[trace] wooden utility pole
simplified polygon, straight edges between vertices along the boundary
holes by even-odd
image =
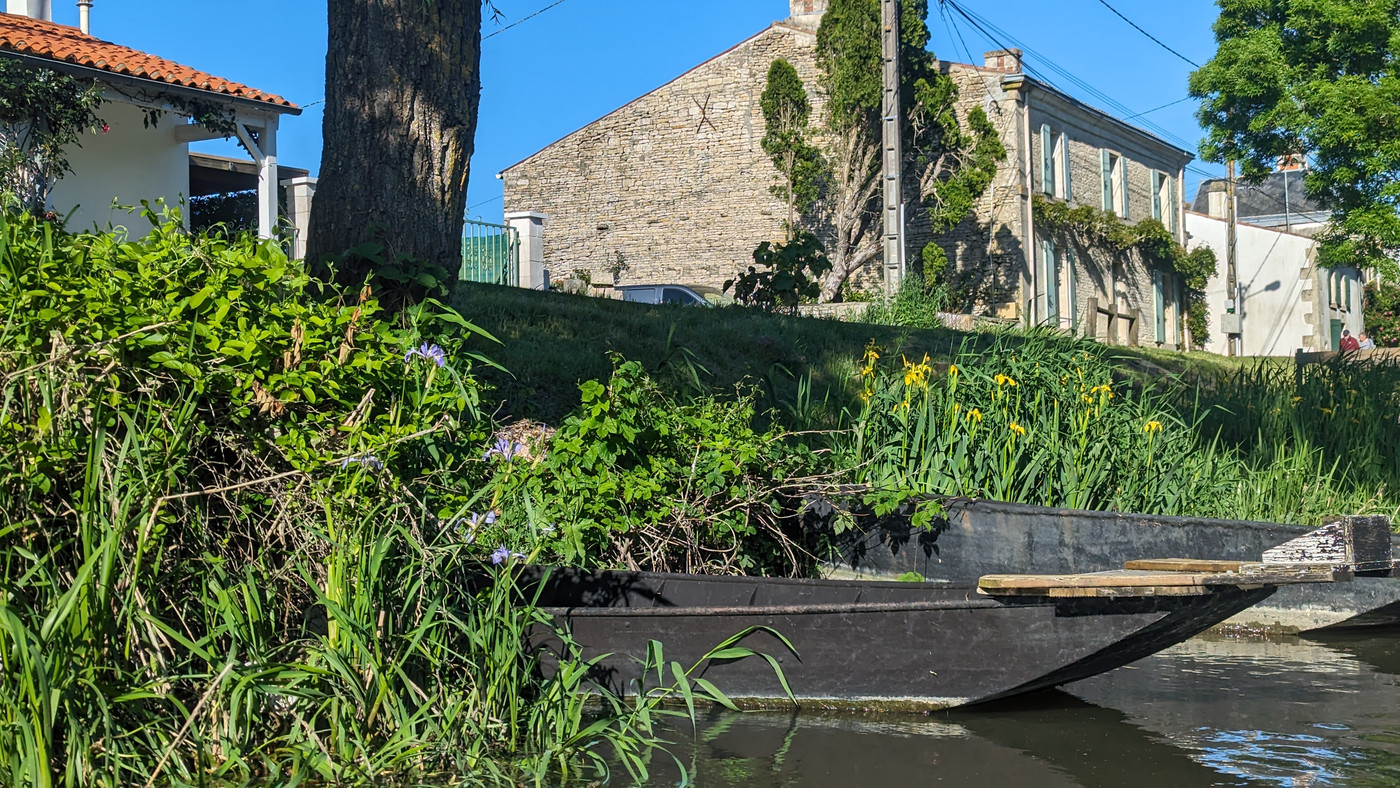
[[[1227,265],[1226,310],[1229,317],[1224,319],[1227,336],[1227,352],[1231,357],[1238,354],[1237,345],[1240,341],[1240,330],[1242,326],[1242,311],[1240,310],[1236,260],[1237,223],[1236,206],[1236,162],[1232,159],[1227,162],[1226,201],[1227,239],[1226,261]]]
[[[904,248],[902,169],[902,159],[899,45],[900,41],[899,12],[899,0],[881,0],[882,59],[883,69],[882,134],[883,166],[883,245],[886,294],[892,298],[902,285]]]

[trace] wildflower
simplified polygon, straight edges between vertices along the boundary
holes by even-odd
[[[513,558],[525,558],[523,554],[510,551],[503,543],[491,554],[492,565],[499,565]]]
[[[445,351],[439,346],[435,344],[430,344],[425,342],[417,348],[410,349],[404,356],[405,363],[409,363],[414,356],[419,356],[434,363],[440,368],[445,366],[447,362]]]
[[[492,511],[480,514],[476,513],[469,513],[469,524],[471,528],[475,528],[479,525],[484,525],[488,526],[492,525],[496,522],[497,516],[496,512]]]
[[[868,387],[861,392],[861,398],[863,402],[867,403],[874,397],[874,391]]]
[[[970,422],[979,423],[984,419],[980,409],[974,408],[967,413],[966,419]]]
[[[952,377],[956,378],[959,374],[959,368],[954,364],[950,364],[948,370],[948,374]]]
[[[1326,408],[1320,408],[1321,412],[1329,416],[1333,414],[1333,413],[1332,409]]]
[[[512,441],[504,437],[498,437],[491,449],[487,450],[482,457],[483,461],[487,461],[493,456],[499,456],[506,462],[510,462],[514,457],[522,454],[526,451],[526,447],[521,443],[517,441]]]
[[[1303,398],[1299,396],[1296,396],[1292,398],[1292,402],[1295,404],[1301,402]]]
[[[994,377],[994,380],[998,386],[1009,385],[1013,387],[1017,386],[1017,382],[1012,378],[1003,374],[999,374]]]
[[[1159,421],[1152,420],[1154,421],[1149,421],[1144,424],[1144,433],[1150,434],[1162,432],[1163,426]]]
[[[110,125],[104,122],[101,127],[101,131],[104,135],[110,132]]]
[[[370,454],[368,455],[347,457],[343,459],[340,464],[342,469],[348,469],[351,464],[361,464],[376,470],[380,470],[384,467],[382,461],[374,455]]]
[[[959,412],[960,410],[960,403],[959,403],[954,402],[954,410],[955,414]]]
[[[927,353],[921,363],[911,365],[908,360],[904,359],[905,370],[904,375],[904,383],[906,387],[917,387],[927,389],[928,379],[932,372]]]
[[[1020,436],[1024,436],[1026,433],[1026,429],[1015,422],[1012,422],[1009,426],[1010,431]]]

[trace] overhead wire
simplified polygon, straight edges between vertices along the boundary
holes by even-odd
[[[1183,55],[1154,36],[1126,16],[1105,0],[1097,0],[1104,6],[1122,20],[1167,51],[1196,68],[1201,68],[1201,66]]]
[[[556,0],[556,1],[512,23],[508,24],[493,32],[487,35],[482,36],[481,40],[485,41],[544,13],[562,4],[565,0]]]

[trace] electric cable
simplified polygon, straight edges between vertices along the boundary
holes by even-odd
[[[488,35],[482,36],[481,40],[484,41],[502,33],[531,19],[540,15],[562,4],[565,0],[558,0],[547,6],[512,23],[504,26]]]
[[[1146,31],[1107,2],[1107,0],[1097,0],[1122,20],[1167,51],[1189,64],[1198,69],[1202,67],[1183,55]]]

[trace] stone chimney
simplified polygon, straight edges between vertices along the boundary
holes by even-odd
[[[829,4],[829,0],[789,0],[791,16],[786,22],[797,27],[814,31],[818,28],[822,17]]]
[[[46,21],[53,21],[51,0],[6,0],[6,13],[25,16],[35,19]]]
[[[1022,73],[1022,50],[1017,48],[1007,49],[984,52],[984,65],[986,69],[1002,71],[1008,73]]]

